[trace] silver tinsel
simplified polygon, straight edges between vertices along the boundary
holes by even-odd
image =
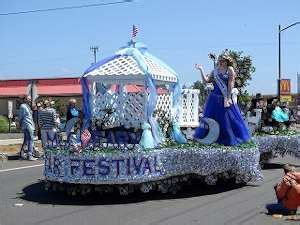
[[[228,147],[208,146],[202,146],[204,147],[172,148],[155,149],[147,151],[122,151],[110,153],[104,153],[98,152],[95,154],[83,153],[75,155],[61,151],[45,150],[45,168],[44,172],[46,180],[56,182],[82,184],[139,184],[146,183],[140,188],[145,192],[150,191],[153,187],[149,182],[157,181],[158,189],[163,192],[169,191],[173,184],[178,183],[178,176],[182,176],[190,174],[205,177],[205,181],[209,184],[215,184],[219,176],[229,177],[227,171],[240,182],[256,181],[262,179],[262,176],[259,165],[259,159],[260,153],[257,147],[246,148],[242,149]],[[128,191],[126,187],[121,187],[120,194],[126,194]]]
[[[279,155],[283,157],[287,154],[290,155],[297,157],[300,157],[300,135],[268,135],[266,136],[255,136],[257,137],[253,138],[254,140],[258,145],[260,154],[263,155],[267,155],[270,157],[268,158],[273,158]]]

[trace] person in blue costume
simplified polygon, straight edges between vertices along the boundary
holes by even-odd
[[[204,113],[204,117],[213,119],[218,123],[220,127],[220,131],[219,136],[216,142],[219,144],[230,146],[234,145],[238,145],[249,141],[250,137],[249,130],[241,114],[241,112],[237,104],[232,101],[231,93],[234,86],[236,74],[233,65],[233,60],[226,52],[221,55],[218,58],[217,64],[215,68],[209,75],[205,75],[202,66],[197,64],[195,66],[196,69],[199,70],[204,83],[213,83],[214,88],[209,95],[205,105]],[[196,129],[194,137],[198,139],[204,138],[208,132],[208,130],[200,124],[200,126]]]

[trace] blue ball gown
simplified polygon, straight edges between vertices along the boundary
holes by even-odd
[[[239,108],[237,104],[231,104],[230,107],[224,107],[224,98],[220,89],[214,80],[213,84],[215,89],[209,94],[205,107],[204,112],[204,117],[213,119],[213,120],[217,121],[220,127],[220,133],[216,143],[229,146],[236,145],[249,141],[250,137],[249,130],[242,116]],[[208,134],[208,130],[202,126],[199,126],[195,132],[195,138],[203,138]],[[228,76],[229,78],[228,71],[224,74],[218,72],[217,76],[221,78],[226,85],[228,84]]]

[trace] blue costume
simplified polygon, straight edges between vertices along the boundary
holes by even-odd
[[[285,122],[289,121],[289,117],[288,113],[284,112],[278,105],[272,112],[272,119],[276,120],[278,122]]]
[[[222,74],[216,69],[214,72],[214,82],[213,80],[214,90],[210,94],[207,99],[204,111],[204,117],[210,118],[218,122],[220,129],[220,133],[218,138],[217,143],[225,145],[237,145],[246,142],[250,139],[250,136],[248,128],[244,121],[239,108],[237,104],[232,104],[228,107],[224,107],[224,89],[226,93],[227,90],[229,74],[227,69],[226,74]],[[195,138],[203,138],[207,135],[208,130],[200,126],[196,130],[195,134]]]

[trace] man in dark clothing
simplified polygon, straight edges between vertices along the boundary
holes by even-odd
[[[72,98],[74,99],[70,99],[69,102],[69,103],[67,107],[66,122],[67,122],[73,118],[79,117],[79,111],[81,111],[77,108],[76,103],[77,103],[76,99]]]

